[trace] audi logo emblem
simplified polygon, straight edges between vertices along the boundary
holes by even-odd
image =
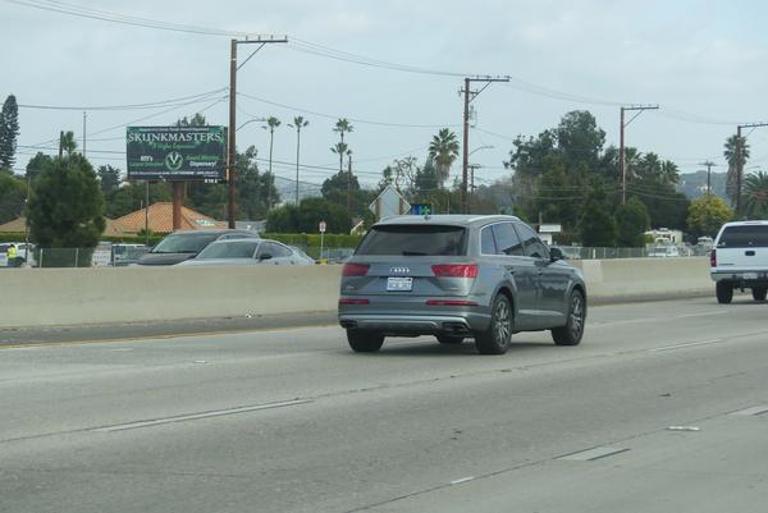
[[[394,267],[390,268],[390,273],[393,274],[407,274],[411,273],[411,270],[407,267]]]

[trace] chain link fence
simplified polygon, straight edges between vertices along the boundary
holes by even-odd
[[[7,253],[0,248],[0,268],[41,267],[48,268],[97,267],[123,267],[136,263],[144,253],[148,252],[150,247],[138,244],[104,244],[94,248],[37,248],[32,246],[18,250],[15,258],[8,258]],[[592,247],[570,246],[559,246],[567,260],[593,260],[635,258],[670,258],[708,255],[708,249],[695,246],[684,246],[664,246],[633,248]],[[323,263],[337,264],[345,261],[354,254],[355,247],[323,247],[311,246],[296,244],[295,246],[317,261]]]

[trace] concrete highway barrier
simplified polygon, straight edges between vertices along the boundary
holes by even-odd
[[[336,309],[341,266],[280,267],[263,266],[255,267],[188,268],[177,267],[136,268],[26,269],[4,270],[0,273],[0,287],[4,298],[0,312],[0,328],[144,322],[208,318],[250,316],[332,311]],[[702,258],[589,260],[573,262],[583,269],[588,285],[590,303],[670,298],[711,294],[713,287],[708,275],[708,261]]]
[[[679,298],[714,294],[714,286],[709,276],[709,261],[706,257],[696,258],[645,258],[573,261],[573,264],[581,268],[588,286],[588,295],[590,303],[596,303]]]

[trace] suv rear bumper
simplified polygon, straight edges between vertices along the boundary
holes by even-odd
[[[468,334],[477,331],[486,331],[490,323],[490,315],[478,313],[467,313],[457,314],[453,313],[441,315],[402,315],[380,314],[353,314],[339,313],[339,323],[343,328],[375,331],[388,335]]]

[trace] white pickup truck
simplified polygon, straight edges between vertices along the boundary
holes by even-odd
[[[716,284],[716,295],[719,303],[731,303],[734,289],[751,289],[754,301],[765,301],[768,290],[768,221],[744,221],[727,223],[722,227],[715,240],[714,247],[710,254],[711,274],[712,279]]]

